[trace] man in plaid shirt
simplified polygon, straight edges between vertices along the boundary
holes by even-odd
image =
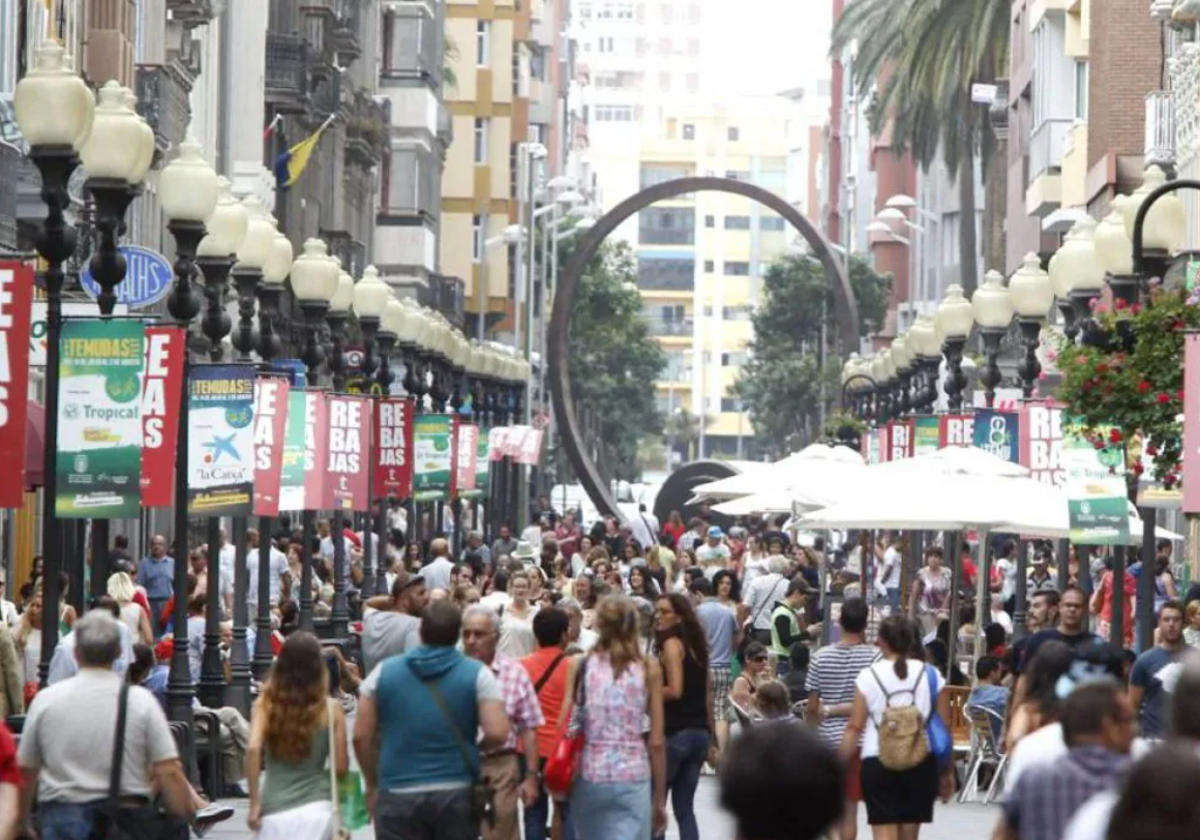
[[[1117,786],[1129,765],[1129,753],[1136,730],[1136,713],[1127,695],[1114,680],[1084,683],[1074,690],[1065,701],[1061,723],[1068,753],[1048,764],[1033,767],[1020,776],[1014,790],[1004,805],[1003,836],[1009,840],[1060,840],[1075,813],[1094,795]]]
[[[519,771],[517,741],[519,735],[523,754],[537,756],[537,728],[545,722],[541,706],[527,671],[516,661],[497,655],[496,650],[499,637],[499,617],[490,607],[475,605],[464,611],[462,632],[464,653],[489,667],[500,685],[502,697],[511,728],[508,738],[501,748],[484,753],[482,757],[482,774],[494,793],[495,823],[482,825],[484,840],[519,840],[517,799],[519,794],[526,807],[533,804],[540,794],[536,762],[521,780]]]

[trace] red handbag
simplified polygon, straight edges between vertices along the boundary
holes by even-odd
[[[578,731],[574,734],[569,733],[571,717],[568,717],[567,725],[560,734],[552,754],[547,758],[542,777],[546,788],[553,796],[564,797],[570,793],[575,778],[578,772],[585,740],[582,718],[579,722]],[[585,699],[584,681],[586,674],[586,657],[581,664],[577,678],[575,694],[575,707],[571,711],[572,716],[582,713]]]

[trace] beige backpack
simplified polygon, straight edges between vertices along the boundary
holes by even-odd
[[[894,771],[904,771],[916,767],[930,754],[926,728],[926,722],[916,704],[916,690],[922,681],[923,671],[919,671],[911,688],[903,687],[894,692],[887,691],[875,670],[871,667],[870,671],[885,697],[885,705],[877,724],[879,740],[879,760],[885,768]],[[894,707],[890,705],[891,698],[899,694],[910,694],[914,698],[911,705]]]

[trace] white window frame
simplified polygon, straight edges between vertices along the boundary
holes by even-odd
[[[483,215],[475,214],[472,218],[472,259],[473,263],[478,264],[482,262],[484,246],[483,225]]]
[[[490,66],[491,21],[485,20],[479,20],[477,23],[476,46],[477,67],[486,67]]]
[[[474,161],[476,165],[486,165],[488,161],[488,149],[490,130],[489,119],[484,117],[476,117],[474,124]]]

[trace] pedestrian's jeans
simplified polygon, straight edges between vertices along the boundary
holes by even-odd
[[[539,799],[523,810],[524,834],[525,840],[546,840],[549,836],[547,830],[550,813],[550,796],[543,782],[539,782]],[[560,815],[562,827],[562,840],[575,840],[575,835],[570,818],[569,800],[554,800],[555,811]],[[523,778],[526,771],[524,755],[520,755],[521,774]],[[544,771],[545,759],[539,759],[540,769]]]
[[[680,840],[699,840],[699,832],[694,810],[694,798],[703,765],[707,757],[711,737],[706,729],[691,728],[676,732],[667,738],[666,751],[666,788],[678,828]],[[665,836],[659,835],[658,840]]]
[[[37,809],[37,818],[39,837],[43,840],[88,840],[92,831],[96,810],[103,800],[96,802],[88,803],[40,802]]]
[[[387,791],[381,791],[377,800],[375,816],[375,840],[478,840],[480,832],[478,823],[470,818],[471,792],[469,787],[452,789],[410,793]]]

